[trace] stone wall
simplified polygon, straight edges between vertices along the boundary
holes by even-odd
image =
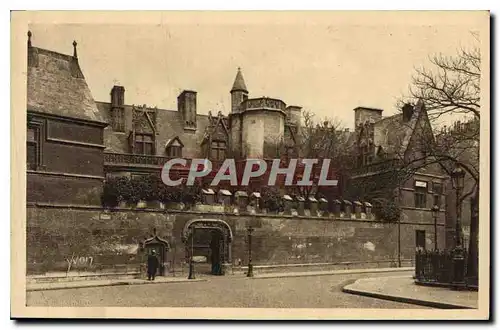
[[[54,203],[75,204],[101,206],[101,195],[103,184],[103,178],[82,177],[74,176],[67,174],[58,174],[47,172],[29,172],[27,175],[27,185],[26,194],[28,203]]]
[[[425,230],[428,241],[428,247],[432,247],[434,228],[432,224],[405,220],[400,225],[400,235],[398,235],[398,224],[359,219],[304,217],[285,215],[242,215],[180,211],[148,210],[115,210],[106,212],[99,208],[77,207],[27,206],[27,268],[29,274],[56,271],[78,270],[95,271],[121,265],[136,267],[143,262],[143,256],[138,251],[138,243],[151,236],[155,230],[159,236],[169,242],[171,249],[167,256],[167,263],[177,267],[186,260],[186,247],[182,240],[182,231],[187,221],[196,218],[221,219],[227,222],[233,232],[232,257],[233,262],[239,259],[246,265],[248,259],[247,234],[247,227],[250,223],[255,229],[252,242],[252,254],[255,265],[307,263],[345,262],[396,261],[398,252],[398,237],[401,237],[401,259],[412,259],[415,251],[415,230]],[[438,240],[444,240],[444,227],[440,224],[438,228]]]

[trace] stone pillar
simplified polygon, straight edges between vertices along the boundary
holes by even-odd
[[[231,192],[227,190],[222,189],[218,191],[218,202],[225,206],[230,206],[231,204],[231,196],[232,196]]]
[[[293,201],[293,199],[288,195],[284,195],[283,198],[284,204],[284,208],[285,214],[291,214],[292,207]]]
[[[341,212],[341,203],[342,203],[341,201],[337,199],[338,200],[334,200],[334,215],[335,217],[339,217]]]
[[[303,216],[305,215],[304,208],[304,202],[305,202],[304,198],[299,196],[299,197],[296,198],[297,202],[297,209],[298,215]]]
[[[318,205],[318,201],[312,196],[311,196],[307,199],[309,199],[310,211],[310,215],[315,217],[316,215],[317,217]]]
[[[254,209],[256,213],[260,213],[261,211],[261,194],[258,192],[253,192],[250,196],[250,200],[254,207]]]
[[[241,213],[243,213],[247,211],[248,199],[249,201],[248,194],[244,191],[238,191],[233,195],[235,196],[237,205],[240,212]]]
[[[360,201],[354,201],[354,209],[355,217],[357,218],[361,218],[362,204]]]
[[[346,200],[343,201],[345,208],[345,217],[350,218],[351,218],[352,208],[352,203],[350,201]]]
[[[373,219],[372,208],[372,204],[368,202],[366,202],[364,203],[365,207],[365,211],[366,217],[368,219]]]
[[[319,209],[322,213],[323,218],[324,217],[328,217],[329,215],[328,205],[328,201],[324,198],[321,198],[318,200],[319,204]]]
[[[202,189],[203,199],[203,203],[209,205],[214,204],[215,194],[213,190],[211,189]]]

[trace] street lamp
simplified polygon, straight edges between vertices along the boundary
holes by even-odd
[[[252,256],[251,252],[252,248],[252,233],[254,230],[250,225],[247,229],[248,235],[248,268],[247,277],[253,277],[253,273]]]
[[[191,229],[191,251],[189,265],[189,270],[188,279],[195,279],[194,266],[194,261],[193,257],[194,253],[194,236],[195,230],[194,225]]]
[[[439,214],[440,209],[438,205],[434,205],[432,208],[432,213],[434,221],[434,250],[436,251],[438,250],[437,231],[437,221]]]
[[[461,214],[461,202],[460,200],[464,186],[465,173],[463,169],[458,166],[451,174],[453,187],[456,191],[456,225],[455,229],[456,233],[455,236],[455,247],[453,251],[453,268],[454,272],[453,283],[459,285],[464,284],[464,251],[462,245],[462,237]]]

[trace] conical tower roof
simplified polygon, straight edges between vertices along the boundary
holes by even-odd
[[[248,91],[240,68],[238,68],[238,69],[233,86],[231,90],[231,92],[236,91],[243,91],[248,93]]]

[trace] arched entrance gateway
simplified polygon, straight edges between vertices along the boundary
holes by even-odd
[[[192,257],[197,263],[197,267],[202,264],[209,265],[210,274],[217,275],[224,275],[225,271],[226,265],[231,263],[231,244],[233,237],[231,227],[225,221],[218,219],[192,219],[185,224],[182,235],[182,240],[185,246],[187,260],[191,260]],[[198,269],[198,271],[203,271],[203,269]]]

